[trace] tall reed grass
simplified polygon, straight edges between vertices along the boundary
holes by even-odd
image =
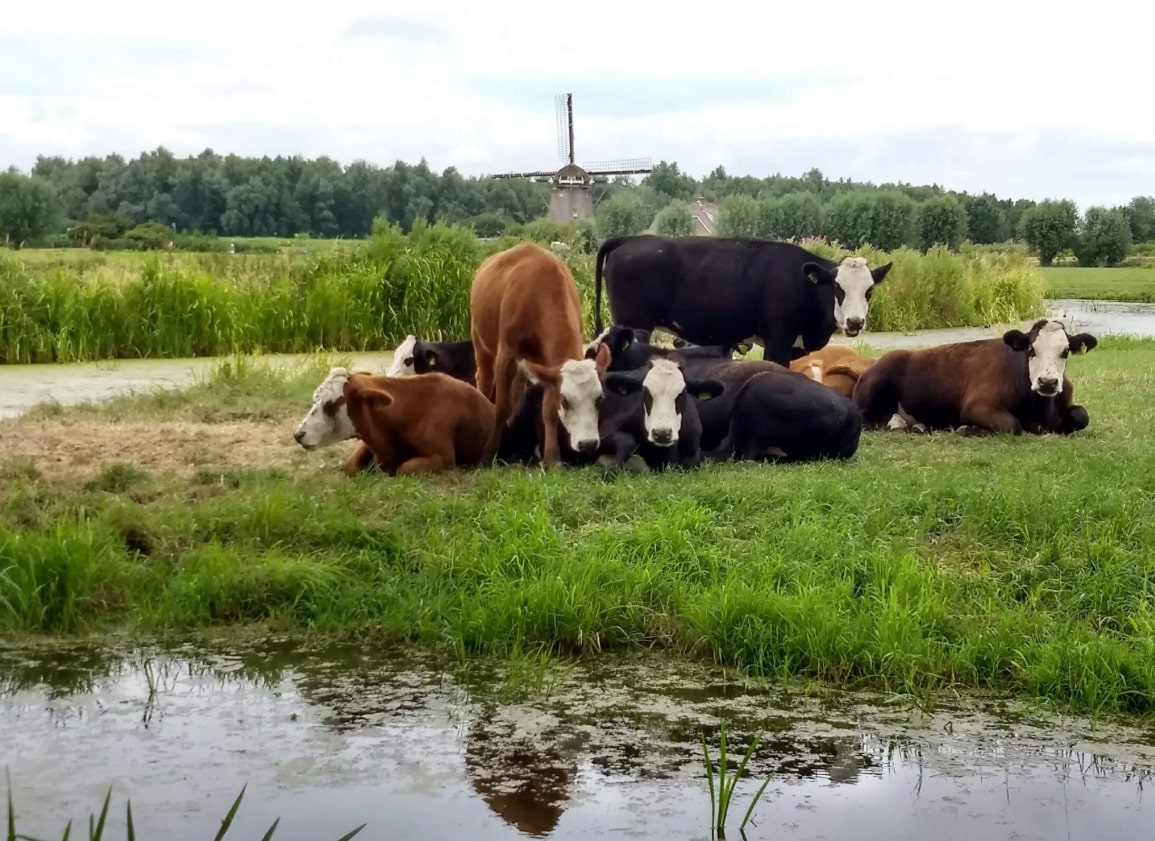
[[[395,227],[381,225],[369,240],[342,248],[292,254],[96,254],[52,260],[0,255],[0,363],[67,362],[119,358],[172,358],[258,352],[365,351],[393,348],[409,332],[430,339],[459,339],[469,335],[468,293],[474,271],[485,256],[520,240],[510,237],[482,243],[467,228],[418,225],[408,236]],[[896,267],[873,297],[870,329],[881,331],[1003,323],[1032,317],[1040,311],[1044,285],[1040,273],[1020,254],[970,250],[961,255],[939,248],[924,255],[905,247],[889,255],[868,247],[860,251],[873,265],[893,259]],[[593,323],[593,256],[576,250],[565,256],[582,294],[587,326]],[[845,252],[838,244],[812,239],[806,246],[823,255]]]

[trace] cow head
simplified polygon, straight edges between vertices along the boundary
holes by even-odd
[[[294,440],[304,449],[309,451],[333,445],[347,439],[359,437],[348,414],[344,390],[350,376],[349,369],[335,366],[314,392],[312,406],[295,431]]]
[[[713,379],[687,381],[680,364],[675,360],[654,358],[644,375],[639,371],[610,373],[605,377],[604,387],[624,397],[642,390],[644,411],[644,427],[648,442],[661,447],[672,446],[678,441],[688,401],[709,399],[720,395],[724,390],[724,384]]]
[[[874,269],[869,268],[866,259],[858,256],[846,256],[832,271],[812,261],[803,265],[803,272],[818,284],[832,284],[834,288],[834,318],[838,328],[848,337],[856,336],[865,329],[868,308],[873,289],[884,281],[892,267],[892,261]]]
[[[577,452],[586,453],[596,452],[600,444],[598,421],[600,404],[603,398],[601,377],[610,362],[610,348],[603,344],[598,349],[593,359],[568,360],[558,367],[545,366],[526,360],[518,360],[519,371],[529,382],[543,385],[543,414],[555,414],[561,427],[566,431],[572,449]]]
[[[408,376],[417,374],[415,362],[418,341],[414,334],[409,334],[398,346],[394,353],[390,367],[386,372],[386,376]]]
[[[1067,358],[1071,352],[1086,353],[1098,345],[1096,337],[1086,332],[1070,336],[1061,321],[1044,318],[1035,322],[1026,333],[1016,329],[1004,333],[1003,340],[1013,351],[1025,353],[1027,358],[1027,372],[1031,391],[1043,397],[1054,397],[1062,391]]]

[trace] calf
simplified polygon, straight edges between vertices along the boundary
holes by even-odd
[[[875,360],[860,354],[851,348],[841,345],[827,345],[826,347],[790,362],[790,369],[804,374],[848,398],[852,396],[856,384],[863,372],[873,365]]]
[[[392,363],[386,374],[393,377],[440,372],[472,385],[476,384],[476,365],[472,341],[467,340],[451,342],[436,342],[420,340],[410,333],[399,345],[394,353]],[[494,398],[492,394],[486,397]]]
[[[558,436],[559,411],[565,414],[573,393],[590,391],[591,382],[602,391],[594,366],[583,363],[581,303],[574,278],[565,263],[548,250],[528,241],[491,255],[481,263],[472,282],[470,298],[471,336],[477,367],[476,386],[483,395],[493,394],[495,407],[494,424],[483,457],[491,462],[498,451],[502,432],[515,406],[515,383],[519,378],[519,361],[524,360],[546,388],[542,406],[543,433],[542,464],[548,468],[560,463]],[[596,437],[575,442],[575,446],[598,447]]]
[[[435,472],[455,466],[478,465],[493,425],[494,407],[477,389],[442,373],[433,373],[404,377],[376,375],[334,367],[314,392],[313,404],[293,436],[301,447],[310,451],[355,437],[363,442],[342,466],[347,476],[376,463],[378,469],[389,474]]]
[[[721,399],[708,401],[699,407],[703,428],[703,448],[710,461],[776,459],[788,461],[807,461],[850,458],[858,449],[862,428],[862,416],[850,399],[803,374],[766,361],[732,361],[710,366],[704,362],[694,370],[698,377],[706,372],[726,385]]]
[[[1026,333],[1014,328],[999,338],[961,342],[914,350],[893,350],[884,355],[860,377],[852,398],[869,426],[878,426],[889,419],[892,428],[913,423],[917,431],[954,428],[969,434],[989,432],[1069,434],[1085,428],[1090,421],[1085,407],[1073,403],[1073,387],[1064,374],[1070,352],[1085,353],[1098,345],[1095,336],[1085,333],[1069,335],[1061,321],[1046,318],[1036,321]],[[891,417],[897,413],[906,423],[896,423]]]
[[[605,466],[615,472],[636,452],[648,467],[660,470],[672,465],[688,469],[698,468],[702,460],[701,446],[702,428],[697,409],[697,402],[719,397],[725,386],[716,379],[687,379],[678,361],[658,357],[651,360],[646,371],[608,373],[602,382],[606,392],[619,398],[607,400],[599,419],[603,454],[608,457]]]
[[[610,358],[608,348],[601,347],[594,359],[566,361],[558,370],[523,361],[518,363],[519,374],[528,383],[517,402],[508,424],[503,430],[497,458],[508,463],[526,463],[539,459],[544,463],[545,419],[553,415],[557,422],[558,459],[562,463],[574,466],[587,465],[596,459],[600,443],[599,414],[605,395],[601,379]]]

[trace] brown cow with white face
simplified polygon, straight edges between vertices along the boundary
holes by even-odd
[[[956,428],[966,432],[1051,433],[1069,434],[1084,429],[1090,421],[1085,407],[1073,403],[1073,386],[1064,374],[1070,353],[1086,353],[1098,345],[1095,336],[1085,333],[1069,335],[1061,321],[1045,318],[1034,323],[1027,332],[1012,329],[999,338],[954,343],[914,350],[893,350],[883,355],[860,377],[852,398],[870,427],[890,421],[890,427],[911,426],[917,431]],[[892,420],[897,413],[903,422]]]

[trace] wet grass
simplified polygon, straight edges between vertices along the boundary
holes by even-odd
[[[764,676],[816,678],[843,686],[880,688],[927,698],[967,687],[1014,693],[1078,712],[1155,712],[1155,342],[1107,337],[1093,353],[1072,359],[1069,372],[1091,414],[1091,428],[1072,438],[976,439],[869,432],[850,463],[794,466],[714,465],[690,475],[626,475],[607,483],[592,470],[550,474],[527,468],[460,471],[424,478],[343,477],[332,465],[335,450],[302,469],[204,469],[189,476],[133,468],[132,454],[86,481],[52,480],[28,463],[0,464],[0,632],[15,636],[117,630],[138,633],[250,627],[343,634],[520,657],[531,668],[543,655],[657,647],[733,665]],[[246,396],[258,412],[304,413],[317,373],[283,381],[267,369],[234,367],[230,374],[178,395],[113,402],[106,418],[220,413]]]
[[[726,729],[724,721],[720,726],[719,739],[719,756],[717,764],[717,791],[715,785],[715,768],[710,759],[704,733],[702,737],[703,761],[705,768],[710,796],[712,836],[723,840],[726,836],[726,821],[736,785],[746,768],[747,764],[757,748],[761,738],[761,733],[754,737],[733,774],[729,773],[728,764]],[[740,835],[745,838],[744,831],[754,809],[770,780],[768,775],[749,803],[739,828]]]
[[[89,815],[88,834],[89,841],[102,841],[105,837],[112,791],[110,786],[106,794],[99,816]],[[45,841],[16,831],[16,815],[9,776],[7,798],[6,841]],[[247,786],[240,791],[223,820],[212,841],[221,841],[226,837],[240,806]],[[129,841],[135,841],[136,833],[131,806],[131,800],[127,799],[125,807],[125,838]],[[271,841],[279,825],[278,817],[262,836],[260,841]],[[341,836],[337,841],[351,841],[366,825],[361,825]],[[71,819],[66,826],[61,837],[61,841],[68,841],[72,836],[72,824]]]
[[[1049,267],[1041,269],[1046,285],[1045,297],[1050,298],[1074,298],[1146,303],[1155,302],[1155,268],[1095,268],[1073,267]]]

